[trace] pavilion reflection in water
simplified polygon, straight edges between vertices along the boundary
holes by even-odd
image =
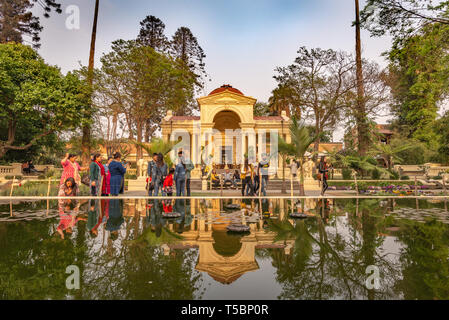
[[[271,248],[284,250],[285,254],[289,255],[294,244],[294,240],[275,241],[275,233],[267,229],[267,219],[276,219],[283,220],[293,210],[314,210],[317,204],[315,199],[306,199],[303,207],[298,203],[291,205],[285,200],[249,200],[241,202],[237,200],[190,200],[148,201],[144,199],[128,200],[124,202],[124,216],[133,217],[144,217],[151,219],[151,215],[158,215],[167,210],[171,210],[182,214],[181,219],[171,221],[166,226],[170,231],[180,233],[183,239],[173,243],[163,244],[164,251],[167,256],[174,250],[196,248],[200,250],[196,270],[207,273],[215,280],[224,284],[231,284],[246,273],[258,270],[259,266],[256,260],[256,249],[264,249]],[[250,233],[242,235],[228,235],[226,227],[232,223],[238,223],[250,225]],[[241,210],[224,211],[230,203],[241,205]],[[179,230],[180,220],[182,220],[182,230]]]

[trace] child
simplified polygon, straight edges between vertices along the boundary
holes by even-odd
[[[173,178],[175,171],[174,167],[169,170],[169,174],[165,179],[163,185],[163,191],[167,196],[171,197],[173,194]]]

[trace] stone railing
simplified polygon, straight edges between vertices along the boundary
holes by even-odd
[[[14,163],[8,166],[0,166],[0,177],[9,176],[23,176],[24,174],[22,171],[22,164],[18,163]],[[53,165],[35,165],[35,169],[40,172],[53,171],[55,170],[55,166]]]
[[[426,172],[428,177],[432,177],[442,175],[449,171],[449,167],[444,167],[440,166],[442,167],[430,167],[426,168]]]
[[[17,176],[22,175],[22,173],[21,164],[13,164],[9,166],[0,166],[0,176]]]

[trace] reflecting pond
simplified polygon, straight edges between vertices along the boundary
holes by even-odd
[[[275,299],[449,299],[449,216],[446,202],[441,200],[394,199],[339,200],[298,199],[242,200],[133,200],[71,200],[6,203],[0,205],[0,299]],[[72,275],[68,266],[77,266],[80,276],[80,289],[70,290],[65,284]],[[250,227],[250,232],[242,234],[227,232],[229,224],[242,224]],[[308,217],[303,219],[291,219],[291,213],[304,213]],[[165,217],[166,213],[179,213],[179,217],[170,220]]]

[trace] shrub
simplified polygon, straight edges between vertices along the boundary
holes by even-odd
[[[5,176],[5,179],[8,180],[13,180],[14,178],[14,176]],[[15,179],[22,180],[23,178],[23,176],[15,176]]]
[[[399,173],[395,171],[391,170],[389,170],[390,176],[392,180],[399,180]]]
[[[137,175],[135,174],[126,174],[125,177],[126,180],[135,180],[137,179]]]
[[[369,186],[368,187],[368,183],[364,182],[359,182],[357,184],[358,186],[358,190],[361,191],[367,191]],[[355,190],[356,190],[356,188],[355,183],[352,183],[351,186],[352,189]]]
[[[410,180],[410,177],[408,176],[401,176],[400,180]]]
[[[349,169],[344,169],[343,168],[342,173],[343,180],[352,180],[352,171]]]
[[[442,176],[435,176],[430,179],[437,180],[442,180],[443,179]]]
[[[372,170],[371,174],[371,178],[374,180],[380,180],[381,175],[380,171],[376,168],[377,169]]]

